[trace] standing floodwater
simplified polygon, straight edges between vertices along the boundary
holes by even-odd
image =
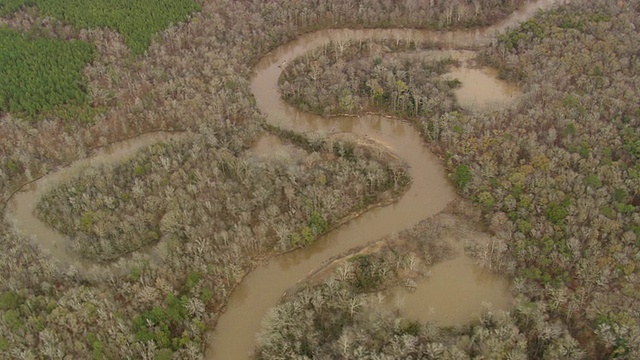
[[[415,289],[396,288],[387,295],[384,308],[391,310],[397,310],[405,317],[422,322],[428,321],[441,326],[450,326],[463,324],[474,318],[478,318],[485,304],[489,304],[493,310],[505,310],[509,308],[512,302],[507,279],[503,278],[477,266],[470,257],[463,255],[450,260],[444,261],[434,265],[429,270],[429,277],[419,280]]]

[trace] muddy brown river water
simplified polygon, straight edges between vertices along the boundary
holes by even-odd
[[[530,4],[496,26],[474,31],[439,32],[406,29],[386,30],[323,30],[302,36],[266,55],[256,67],[251,87],[259,108],[271,124],[295,131],[329,133],[348,131],[380,143],[408,163],[413,181],[408,191],[394,204],[371,210],[320,238],[310,247],[272,258],[247,275],[231,296],[226,310],[220,317],[207,345],[206,359],[248,359],[255,344],[255,335],[267,310],[275,305],[282,294],[299,280],[331,258],[353,248],[407,228],[441,211],[455,196],[440,161],[428,149],[415,129],[406,122],[377,116],[327,119],[298,111],[282,101],[277,86],[277,81],[286,63],[311,50],[330,42],[364,39],[409,39],[439,43],[446,49],[477,48],[488,43],[493,34],[533,15],[536,10],[554,5],[552,0],[543,0]],[[143,147],[159,141],[167,140],[169,135],[146,135],[111,146],[94,156],[53,172],[23,189],[10,200],[7,215],[23,233],[29,234],[36,243],[64,264],[93,268],[102,266],[85,263],[68,254],[65,248],[67,240],[37,219],[33,213],[38,199],[48,189],[92,166],[119,162],[130,156]],[[407,310],[406,316],[448,324],[466,322],[473,312],[479,310],[476,305],[459,313],[453,313],[467,305],[444,311],[438,311],[437,299],[430,303],[424,300],[438,291],[445,300],[457,287],[444,280],[454,272],[465,289],[472,291],[455,295],[463,300],[474,298],[473,286],[498,296],[489,300],[497,303],[499,308],[506,297],[505,280],[497,278],[487,280],[468,257],[462,257],[433,267],[431,277],[420,284],[412,296],[400,295],[405,297],[405,309],[416,309],[415,315]],[[514,90],[497,80],[490,69],[476,69],[463,67],[448,75],[461,79],[463,87],[456,94],[461,105],[477,109],[497,101],[508,100],[515,95]],[[277,140],[263,139],[255,146],[265,149],[282,146]],[[451,321],[429,317],[430,313],[445,314]],[[410,305],[411,298],[417,299],[418,305]],[[439,286],[433,284],[444,282]]]

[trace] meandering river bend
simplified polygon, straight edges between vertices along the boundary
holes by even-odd
[[[376,39],[408,39],[437,43],[446,49],[473,49],[488,44],[495,33],[532,16],[537,10],[552,6],[556,1],[542,0],[530,4],[495,26],[471,31],[438,32],[406,29],[378,30],[324,30],[304,35],[266,55],[256,66],[251,88],[259,108],[271,124],[287,129],[302,132],[314,131],[327,134],[335,132],[349,132],[377,141],[408,163],[413,181],[409,189],[397,202],[382,208],[375,208],[323,236],[310,247],[272,258],[247,275],[231,296],[226,310],[221,316],[208,342],[206,358],[222,360],[248,358],[254,346],[256,333],[267,310],[275,305],[282,294],[308,273],[330,259],[350,249],[402,230],[441,211],[455,196],[440,162],[427,148],[417,131],[409,124],[400,120],[374,116],[327,119],[299,111],[283,102],[278,91],[277,82],[285,64],[313,49],[333,41]],[[132,155],[139,149],[158,141],[167,140],[168,135],[144,135],[112,146],[94,156],[53,172],[28,186],[10,199],[7,215],[24,233],[31,235],[35,242],[63,263],[71,264],[77,267],[95,267],[68,255],[64,247],[65,238],[39,221],[33,214],[37,200],[47,190],[90,166],[114,163]],[[490,74],[481,69],[463,69],[462,73],[452,74],[462,80],[463,88],[458,94],[460,102],[475,106],[497,98],[510,96]],[[486,97],[487,92],[496,95]]]
[[[310,247],[275,257],[246,276],[230,297],[227,309],[220,317],[208,346],[207,359],[242,359],[250,357],[255,343],[255,335],[266,312],[275,305],[282,294],[308,273],[330,259],[350,249],[404,229],[441,211],[454,197],[454,192],[447,180],[441,163],[427,148],[417,131],[408,122],[376,116],[324,118],[297,110],[282,100],[276,84],[286,64],[309,51],[334,41],[378,39],[409,39],[437,43],[447,49],[476,48],[488,44],[494,34],[532,16],[537,10],[553,5],[554,1],[545,0],[530,4],[495,26],[473,31],[438,32],[407,29],[330,29],[307,34],[272,51],[257,64],[251,87],[259,108],[271,124],[295,131],[328,133],[346,131],[377,141],[408,163],[413,181],[409,189],[398,202],[382,208],[375,208],[320,238]],[[457,93],[463,103],[476,105],[506,98],[511,95],[506,87],[481,69],[463,69],[460,73],[463,88]],[[472,264],[468,261],[458,261],[466,266],[472,272]]]

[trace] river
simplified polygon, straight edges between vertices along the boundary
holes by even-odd
[[[299,111],[283,102],[278,91],[277,81],[285,65],[308,51],[333,41],[376,39],[408,39],[438,43],[449,49],[467,49],[480,47],[491,41],[493,34],[532,16],[536,10],[553,5],[554,1],[544,0],[530,4],[495,26],[471,31],[438,32],[406,29],[378,30],[359,30],[341,29],[323,30],[305,35],[270,52],[256,66],[251,88],[259,108],[270,123],[293,131],[325,133],[350,132],[377,142],[399,156],[410,166],[409,173],[413,180],[408,191],[396,203],[370,210],[318,239],[312,246],[272,258],[247,275],[240,285],[232,293],[226,310],[220,317],[208,341],[206,359],[240,359],[250,357],[261,321],[269,308],[273,307],[284,292],[311,271],[319,267],[329,259],[353,248],[407,228],[441,211],[455,196],[440,160],[431,153],[418,133],[411,125],[404,121],[377,116],[338,118],[327,119]],[[133,155],[140,149],[156,142],[170,139],[170,135],[159,133],[139,137],[118,143],[99,151],[93,156],[52,172],[22,189],[10,199],[7,216],[24,233],[31,236],[38,245],[63,263],[82,268],[96,268],[103,266],[81,261],[66,252],[65,237],[43,224],[33,213],[38,199],[49,189],[92,166],[115,163]],[[462,105],[477,107],[496,99],[505,100],[514,94],[492,76],[491,70],[463,68],[451,75],[461,79],[463,87],[456,93]],[[485,96],[492,93],[496,96]]]
[[[283,101],[278,90],[278,80],[286,65],[305,53],[331,42],[374,39],[408,39],[437,43],[448,49],[462,49],[477,48],[489,43],[495,34],[533,15],[536,11],[553,5],[554,1],[545,0],[529,4],[495,26],[469,31],[438,32],[408,29],[328,29],[304,35],[274,50],[261,59],[255,68],[255,74],[251,82],[251,88],[259,108],[271,124],[294,131],[323,133],[350,132],[378,142],[408,163],[412,182],[409,189],[398,202],[382,208],[375,208],[320,238],[310,247],[273,258],[247,275],[230,297],[226,311],[221,316],[208,344],[206,359],[243,359],[252,357],[256,334],[268,309],[274,306],[284,292],[311,271],[333,257],[353,248],[407,228],[441,211],[455,196],[441,163],[428,149],[417,131],[408,122],[376,116],[324,118],[297,110]],[[462,80],[462,87],[456,94],[464,105],[481,107],[496,100],[503,101],[513,96],[513,89],[494,78],[490,69],[462,68],[452,75]],[[477,271],[468,259],[462,258],[458,263],[464,265],[468,272]],[[505,282],[498,279],[493,289],[504,293]]]

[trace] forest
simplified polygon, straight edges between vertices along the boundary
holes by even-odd
[[[381,146],[344,133],[330,136],[297,133],[270,125],[257,107],[249,85],[256,63],[268,52],[302,34],[328,28],[415,28],[439,31],[476,28],[496,23],[527,2],[514,0],[439,1],[333,0],[268,1],[174,0],[126,2],[16,0],[0,4],[0,191],[3,203],[0,242],[0,357],[14,359],[65,358],[197,359],[206,356],[208,335],[224,310],[231,292],[253,268],[276,254],[311,246],[318,237],[368,209],[400,199],[411,182],[403,161]],[[461,84],[443,75],[460,64],[454,58],[421,57],[440,46],[404,39],[333,44],[309,53],[287,65],[279,84],[283,99],[299,109],[325,116],[374,113],[406,119],[421,135],[426,145],[442,162],[460,198],[441,213],[398,234],[343,256],[289,291],[263,321],[256,352],[258,358],[640,358],[639,272],[640,220],[640,120],[637,45],[640,41],[639,1],[604,2],[585,0],[551,6],[477,49],[476,65],[497,69],[501,78],[518,86],[520,93],[512,104],[479,112],[459,106],[453,93]],[[465,326],[445,327],[417,322],[379,308],[375,301],[388,289],[427,275],[429,267],[452,256],[443,237],[489,236],[491,245],[467,242],[465,251],[481,265],[510,279],[514,301],[511,311],[494,313],[490,308]],[[69,254],[92,265],[80,269],[40,249],[35,241],[8,219],[14,193],[27,191],[30,184],[118,142],[159,131],[183,134],[179,139],[155,144],[114,166],[98,166],[51,189],[37,204],[37,218],[70,238]],[[251,145],[264,136],[279,137],[285,148],[272,154],[253,154]],[[158,256],[148,256],[147,249],[156,247]]]
[[[93,50],[88,43],[77,41],[63,41],[55,39],[39,38],[30,38],[26,35],[6,28],[0,28],[0,36],[3,40],[2,52],[0,56],[0,70],[1,78],[0,111],[33,116],[50,108],[64,104],[81,104],[87,101],[87,95],[83,88],[82,70],[92,57]]]
[[[102,28],[109,28],[114,30],[124,37],[125,42],[134,54],[143,53],[148,47],[153,36],[168,26],[185,20],[188,15],[199,10],[199,6],[192,0],[150,0],[130,2],[126,1],[84,0],[67,1],[9,0],[0,5],[0,15],[7,16],[13,15],[17,10],[24,9],[41,18],[52,18],[71,25],[77,29]]]

